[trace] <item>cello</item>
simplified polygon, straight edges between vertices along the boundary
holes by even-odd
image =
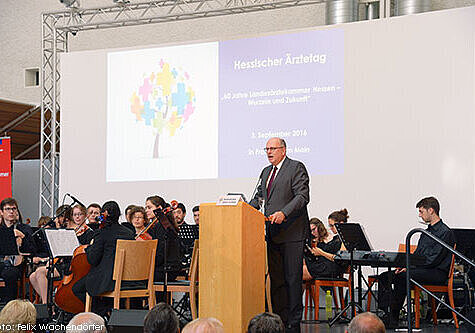
[[[71,274],[64,276],[59,285],[56,291],[55,300],[56,305],[61,309],[67,312],[75,314],[82,312],[84,312],[85,304],[73,293],[72,288],[78,281],[89,273],[91,266],[88,261],[85,250],[88,245],[79,245],[74,251],[70,266]],[[101,215],[102,219],[98,219],[100,228],[104,228],[105,222],[107,215],[107,211]],[[87,225],[84,231],[81,227],[76,233],[84,232],[87,228]]]

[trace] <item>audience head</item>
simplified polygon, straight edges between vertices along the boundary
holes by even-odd
[[[130,214],[130,210],[137,205],[128,205],[125,210],[124,212],[127,222],[132,223]]]
[[[155,216],[153,212],[153,210],[154,210],[160,207],[164,208],[165,206],[165,200],[161,197],[157,195],[147,197],[145,205],[145,210],[147,215],[147,219],[153,219]]]
[[[440,219],[439,217],[440,205],[438,201],[435,197],[427,197],[422,199],[416,204],[416,208],[420,209],[419,210],[419,215],[423,220],[423,221],[427,223],[436,222]]]
[[[250,320],[247,330],[248,333],[285,333],[285,328],[283,322],[279,316],[279,315],[272,313],[266,312],[257,315]]]
[[[320,219],[316,218],[313,218],[309,220],[312,237],[320,241],[324,240],[328,235],[328,232],[324,224]]]
[[[0,313],[0,326],[11,328],[12,329],[4,330],[6,332],[22,332],[26,331],[19,325],[30,325],[31,329],[32,329],[36,322],[36,310],[33,304],[27,300],[23,300],[17,299],[11,301],[7,303]]]
[[[91,223],[96,223],[96,217],[98,217],[100,215],[101,211],[101,207],[100,205],[96,203],[91,203],[87,208],[87,218],[90,224]]]
[[[173,333],[178,332],[179,325],[179,321],[172,307],[164,302],[158,304],[151,309],[146,316],[144,320],[144,333]]]
[[[223,325],[219,320],[215,318],[210,317],[208,318],[199,318],[194,320],[186,325],[183,329],[182,333],[224,333],[224,329]]]
[[[349,333],[385,333],[386,331],[385,327],[382,321],[374,314],[370,312],[365,312],[358,315],[352,319],[350,323],[346,332]]]
[[[349,217],[348,212],[346,208],[341,209],[343,210],[332,212],[328,217],[328,223],[332,232],[337,235],[337,231],[334,225],[340,223],[345,223],[347,222]]]
[[[178,225],[179,227],[182,223],[183,224],[185,216],[186,216],[186,209],[183,203],[178,203],[177,207],[173,212],[174,218],[176,222]]]
[[[194,206],[192,210],[193,214],[194,221],[196,225],[199,225],[199,205],[195,206]]]
[[[73,317],[69,323],[66,328],[66,333],[105,333],[107,332],[105,323],[103,318],[96,314],[91,312],[84,312],[78,314]]]
[[[18,221],[19,217],[19,212],[18,205],[17,201],[13,198],[9,197],[11,198],[6,198],[1,201],[0,204],[0,212],[1,220],[2,224],[7,224],[5,225],[10,226]]]
[[[113,201],[108,201],[103,204],[101,211],[101,213],[107,213],[106,221],[109,223],[118,223],[119,218],[121,214],[120,209],[120,208],[117,202]]]

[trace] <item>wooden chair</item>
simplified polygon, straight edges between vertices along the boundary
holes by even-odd
[[[188,280],[179,280],[168,282],[167,287],[167,292],[184,292],[189,294],[191,311],[193,320],[197,318],[197,309],[196,302],[198,290],[198,276],[199,254],[199,240],[195,240],[191,261],[189,273]],[[164,282],[156,282],[152,285],[155,292],[164,292]]]
[[[309,306],[312,306],[313,302],[315,286],[314,285],[314,280],[310,280],[308,281],[304,281],[305,303],[304,314],[304,318],[308,320],[308,310]],[[333,296],[333,301],[337,310],[339,309],[336,288],[335,286],[333,289],[332,298]],[[342,294],[340,294],[340,297],[342,297]],[[343,302],[341,305],[343,306]]]
[[[105,297],[114,297],[114,309],[119,309],[120,299],[134,297],[148,297],[149,310],[153,308],[155,304],[155,297],[153,288],[153,284],[155,261],[155,255],[158,240],[139,241],[133,240],[117,240],[115,260],[114,264],[113,279],[115,282],[115,287],[113,291],[104,293],[98,296]],[[147,279],[147,285],[140,289],[128,289],[121,286],[123,281],[142,281]],[[85,312],[91,312],[92,297],[86,292],[86,297]]]
[[[351,297],[351,276],[350,274],[348,279],[343,277],[339,278],[320,278],[314,280],[310,289],[310,294],[312,298],[315,305],[314,317],[317,321],[319,317],[319,297],[320,287],[333,287],[334,292],[333,296],[335,304],[335,307],[337,307],[336,289],[334,288],[339,287],[340,302],[342,309],[345,305],[343,294],[343,288],[348,288],[350,297]],[[349,266],[345,274],[349,274],[350,267]],[[306,301],[306,307],[305,311],[307,314],[307,307],[308,303]]]
[[[454,302],[453,289],[454,265],[456,255],[452,254],[451,266],[450,266],[447,285],[421,285],[433,293],[448,293],[449,303],[452,308],[455,308]],[[414,300],[415,322],[415,328],[420,328],[420,294],[422,289],[415,285],[413,286],[414,292]],[[433,321],[434,325],[437,325],[437,316],[435,299],[432,297],[430,297],[431,301],[431,309]],[[459,327],[458,321],[456,313],[452,311],[454,322],[455,328],[458,329]],[[454,244],[454,250],[457,248]]]
[[[371,294],[372,287],[377,281],[378,283],[378,275],[371,275],[369,276],[368,277],[368,284],[367,301],[367,311],[369,312],[371,308],[372,292]],[[398,247],[398,252],[405,252],[406,248],[405,243],[400,243]],[[410,245],[410,253],[414,253],[417,247],[417,245]]]

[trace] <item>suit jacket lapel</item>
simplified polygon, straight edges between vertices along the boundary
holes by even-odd
[[[273,191],[275,187],[275,185],[278,181],[278,180],[282,178],[283,173],[283,171],[284,173],[288,163],[288,159],[286,156],[285,159],[282,164],[280,169],[274,179],[272,185],[270,189],[269,198],[272,196]],[[272,169],[272,165],[270,169],[271,171]],[[270,175],[270,172],[269,173]],[[267,182],[266,183],[267,185]]]

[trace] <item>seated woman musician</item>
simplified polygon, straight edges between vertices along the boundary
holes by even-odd
[[[85,302],[86,296],[86,292],[92,296],[97,296],[105,292],[114,290],[113,271],[117,239],[134,240],[133,232],[129,229],[119,224],[120,210],[119,205],[114,201],[108,201],[101,207],[101,213],[104,220],[102,227],[95,231],[93,239],[90,245],[85,249],[87,260],[91,266],[90,271],[74,285],[72,289],[75,296],[77,296],[81,301]],[[107,303],[99,302],[96,303],[97,299],[93,299],[93,311],[101,315],[106,314],[109,309]]]
[[[152,238],[146,229],[146,217],[145,208],[138,206],[134,206],[129,209],[128,214],[128,219],[134,228],[135,234],[135,238],[138,240],[148,240]]]
[[[82,245],[89,244],[93,236],[93,231],[86,225],[86,208],[80,205],[76,205],[71,209],[66,211],[63,219],[58,219],[57,225],[63,228],[70,229],[74,229],[79,242]],[[39,267],[30,275],[29,279],[34,289],[40,296],[43,304],[47,304],[47,272],[49,265]],[[71,261],[71,257],[65,257],[55,261],[53,276],[57,278],[58,277],[69,274],[69,269]],[[48,257],[43,259],[48,260]]]
[[[312,231],[312,235],[315,239],[316,246],[312,246],[311,250],[305,251],[304,260],[303,280],[309,280],[321,277],[339,277],[344,271],[345,267],[341,266],[334,262],[334,255],[340,250],[344,250],[344,247],[337,233],[335,225],[337,223],[346,223],[348,218],[348,213],[346,209],[342,209],[342,210],[331,213],[328,218],[328,223],[333,235],[330,235],[321,221],[317,219],[311,219],[310,223]]]
[[[154,281],[165,281],[165,272],[164,268],[165,264],[164,259],[166,240],[168,241],[167,254],[167,260],[168,272],[167,281],[174,281],[181,270],[181,253],[178,235],[179,228],[173,216],[173,212],[171,210],[167,215],[168,219],[171,224],[171,227],[165,231],[162,225],[157,220],[153,211],[159,208],[164,209],[169,206],[161,196],[151,196],[146,199],[145,208],[146,213],[149,223],[155,223],[150,228],[148,232],[152,237],[152,239],[158,239],[158,244],[156,254],[154,278]]]

